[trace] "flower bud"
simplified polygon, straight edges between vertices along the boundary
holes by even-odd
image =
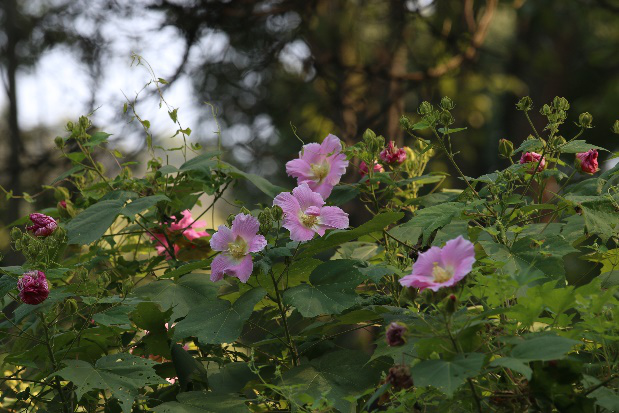
[[[440,104],[442,109],[446,110],[450,110],[454,108],[456,106],[455,105],[451,99],[448,97],[446,96],[441,99],[441,103]]]
[[[68,121],[66,125],[66,130],[70,132],[73,131],[74,127],[74,126],[73,122],[69,121]]]
[[[447,126],[452,124],[456,121],[455,120],[452,115],[448,112],[442,112],[440,115],[440,116],[439,120],[442,125]]]
[[[406,336],[408,332],[408,328],[405,325],[398,322],[392,322],[388,327],[386,333],[386,340],[388,345],[393,347],[396,346],[400,346],[406,343]]]
[[[374,139],[376,138],[376,134],[372,130],[368,128],[363,134],[363,141],[369,146]]]
[[[13,227],[10,233],[12,240],[17,241],[22,239],[23,234],[19,228],[15,227]]]
[[[369,173],[368,165],[363,161],[362,160],[359,166],[359,169],[361,177],[363,177]],[[385,172],[385,170],[382,165],[375,161],[374,164],[373,171],[376,173]]]
[[[552,142],[553,146],[555,147],[559,147],[565,144],[566,143],[566,139],[562,136],[558,135],[560,136],[555,136]]]
[[[409,366],[405,365],[397,365],[390,368],[386,379],[392,386],[396,391],[403,389],[407,389],[412,387],[414,383],[413,382]]]
[[[232,226],[232,223],[236,215],[234,214],[230,214],[227,219],[226,222],[227,226],[230,227]]]
[[[399,164],[403,163],[406,159],[406,152],[403,148],[399,148],[396,146],[394,141],[390,141],[388,145],[380,153],[380,157],[382,161],[388,164]]]
[[[433,111],[433,107],[429,102],[425,101],[423,102],[422,102],[418,109],[418,113],[423,116],[423,115],[427,115],[431,113]]]
[[[547,116],[551,114],[552,114],[552,110],[550,106],[546,104],[544,104],[542,108],[540,110],[540,114],[545,115],[543,116]]]
[[[58,136],[54,139],[54,142],[56,146],[58,149],[62,149],[64,147],[65,143],[64,139],[62,137]]]
[[[584,128],[592,128],[592,122],[593,118],[592,115],[587,112],[585,112],[579,115],[579,126],[583,127]]]
[[[271,208],[271,213],[274,220],[279,221],[280,221],[283,215],[283,210],[278,206],[273,206],[272,210]]]
[[[533,174],[537,166],[537,172],[541,172],[545,169],[546,165],[546,161],[540,154],[533,152],[527,152],[522,154],[520,161],[519,160],[520,164],[531,164],[531,166],[527,172]],[[540,161],[541,158],[541,163]]]
[[[613,125],[612,130],[613,133],[618,134],[619,134],[619,120],[616,120]]]
[[[17,287],[19,291],[19,297],[25,304],[35,305],[39,304],[46,300],[49,294],[49,287],[45,275],[42,271],[35,270],[24,273],[17,283]]]
[[[76,300],[72,298],[65,300],[64,306],[64,310],[67,314],[71,315],[77,313],[78,309],[78,304]]]
[[[584,173],[591,174],[595,173],[599,170],[598,165],[598,151],[594,149],[589,150],[589,151],[581,153],[577,153],[575,159],[576,166],[578,170]]]
[[[528,96],[524,96],[526,97],[521,98],[519,102],[516,105],[517,110],[524,111],[530,111],[532,108],[533,104],[532,103],[532,99]]]
[[[400,124],[403,129],[408,129],[412,128],[412,123],[409,118],[403,115],[402,115],[399,121]]]
[[[456,311],[458,301],[457,297],[453,294],[452,294],[447,298],[446,302],[445,307],[446,312],[451,315],[452,314]]]
[[[514,148],[514,146],[512,142],[506,139],[500,139],[499,144],[499,153],[502,157],[506,158],[510,158],[513,154]]]
[[[553,107],[558,110],[566,111],[569,110],[570,106],[568,100],[563,97],[555,97],[553,100]]]

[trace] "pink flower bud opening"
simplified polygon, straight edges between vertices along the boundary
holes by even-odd
[[[576,163],[580,169],[580,171],[586,173],[591,174],[595,173],[599,170],[598,165],[598,150],[592,149],[586,152],[576,154]]]
[[[51,217],[44,214],[38,213],[32,213],[29,217],[33,224],[33,225],[26,227],[27,231],[32,232],[34,236],[46,237],[50,235],[54,232],[57,227],[56,221]]]
[[[538,163],[537,172],[541,172],[545,169],[546,165],[546,161],[540,154],[533,152],[527,152],[523,153],[519,162],[521,164],[532,164],[530,168],[526,171],[532,175]],[[541,158],[541,163],[539,162]]]
[[[49,294],[49,287],[45,275],[42,271],[35,270],[24,273],[17,283],[20,298],[25,304],[35,305],[39,304],[46,300]]]
[[[380,157],[382,161],[388,164],[395,164],[395,163],[399,164],[403,163],[406,159],[407,155],[405,150],[396,146],[394,141],[390,141],[385,149],[380,152]]]

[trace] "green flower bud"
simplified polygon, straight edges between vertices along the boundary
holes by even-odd
[[[81,116],[79,120],[80,125],[84,130],[88,129],[91,125],[91,124],[90,120],[86,117],[85,116]]]
[[[272,221],[272,216],[270,208],[266,207],[263,211],[259,213],[258,217],[258,221],[262,224],[269,223]]]
[[[227,219],[226,222],[227,226],[230,227],[231,227],[233,221],[236,215],[234,214],[230,214]]]
[[[280,221],[283,215],[283,210],[278,206],[274,206],[271,210],[271,212],[272,216],[275,221]]]
[[[74,127],[74,126],[73,122],[69,121],[70,122],[67,122],[66,126],[66,130],[70,132],[73,131]]]
[[[454,108],[456,106],[455,105],[451,99],[448,97],[446,96],[441,99],[441,103],[440,104],[442,109],[446,110],[450,110]]]
[[[240,209],[240,213],[246,214],[247,215],[251,215],[251,213],[247,208],[243,207]]]
[[[455,120],[452,115],[448,112],[442,112],[439,119],[441,124],[445,126],[447,126],[452,124],[456,121]]]
[[[552,142],[552,143],[554,147],[558,147],[563,145],[566,143],[566,139],[562,136],[558,135],[560,136],[555,136]]]
[[[451,315],[452,314],[456,311],[457,307],[458,301],[457,297],[453,294],[452,294],[446,298],[445,309],[447,313]]]
[[[516,105],[517,110],[524,111],[530,111],[532,108],[533,104],[532,103],[532,99],[528,96],[524,96],[526,97],[521,98],[519,102]]]
[[[433,107],[429,102],[425,101],[423,102],[422,102],[418,109],[418,113],[423,116],[423,115],[427,115],[431,113],[433,111]]]
[[[363,141],[369,146],[376,137],[376,134],[370,129],[366,129],[366,130],[363,134]]]
[[[77,313],[78,309],[78,304],[76,300],[72,298],[65,300],[64,307],[64,311],[69,315]]]
[[[616,120],[613,125],[612,130],[613,133],[618,134],[619,134],[619,120]]]
[[[402,115],[399,121],[400,124],[403,129],[408,129],[412,128],[412,123],[409,118],[403,115]]]
[[[514,146],[512,142],[506,139],[500,139],[499,144],[499,153],[502,157],[506,158],[510,158],[513,154],[514,150]]]
[[[563,97],[555,97],[553,100],[553,107],[558,110],[562,110],[565,111],[569,110],[570,106],[568,100]]]
[[[23,234],[19,228],[15,227],[13,227],[10,233],[11,237],[14,241],[17,241],[21,239],[23,235]]]
[[[579,115],[579,125],[584,128],[592,128],[592,122],[593,118],[592,115],[587,112],[585,112]]]
[[[545,104],[544,104],[542,108],[540,110],[540,114],[545,115],[543,116],[547,116],[551,114],[552,114],[552,109],[549,105]]]
[[[64,147],[65,143],[64,139],[62,137],[58,136],[54,139],[54,142],[56,146],[58,149],[62,149]]]

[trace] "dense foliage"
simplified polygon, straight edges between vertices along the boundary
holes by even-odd
[[[222,161],[220,151],[199,154],[196,144],[167,149],[184,156],[182,165],[168,164],[166,156],[157,156],[149,134],[149,122],[134,114],[146,131],[150,159],[143,177],[134,177],[127,164],[118,163],[121,172],[112,178],[94,156],[106,150],[107,133],[92,130],[88,117],[67,125],[68,135],[55,141],[74,166],[51,184],[59,205],[24,218],[12,228],[13,247],[26,258],[22,266],[3,267],[0,285],[5,317],[0,326],[2,368],[0,404],[10,410],[125,412],[153,410],[157,412],[335,411],[506,411],[606,412],[618,410],[618,273],[616,269],[619,237],[619,166],[600,173],[597,166],[598,147],[579,139],[593,124],[589,113],[579,115],[575,137],[564,137],[560,128],[568,119],[569,102],[558,97],[539,111],[548,121],[543,133],[536,131],[516,149],[507,139],[500,142],[501,155],[512,162],[508,168],[475,179],[460,174],[465,190],[441,189],[445,174],[423,172],[432,157],[444,157],[459,171],[455,158],[459,147],[466,145],[464,128],[454,128],[453,101],[444,97],[437,106],[422,102],[417,116],[400,119],[411,146],[400,148],[368,129],[354,146],[345,147],[331,134],[323,142],[304,145],[298,159],[287,162],[287,173],[298,181],[294,190],[279,187]],[[247,205],[217,229],[209,226],[216,207],[228,188],[246,179],[274,200],[270,205]],[[371,217],[357,228],[349,228],[345,208],[365,207]],[[339,179],[358,162],[363,178],[355,184],[342,184]],[[587,272],[568,281],[565,268],[587,261]],[[169,116],[178,128],[177,135],[186,137],[192,130],[180,126],[175,109],[169,108]],[[517,106],[529,120],[532,102],[524,97]],[[430,141],[417,136],[421,129],[433,133]]]

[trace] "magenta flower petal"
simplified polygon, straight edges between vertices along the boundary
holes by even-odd
[[[442,249],[441,254],[443,265],[454,268],[454,278],[460,279],[473,270],[472,269],[475,259],[474,244],[460,236],[456,238],[448,241]]]
[[[259,221],[255,217],[245,214],[241,213],[236,215],[232,223],[232,233],[237,237],[239,236],[243,238],[247,241],[255,237],[259,229]]]
[[[298,241],[302,242],[311,240],[315,235],[315,231],[304,226],[297,220],[291,219],[286,219],[282,226],[290,231],[290,239],[293,241]]]
[[[33,224],[33,225],[26,227],[26,230],[30,232],[35,236],[46,237],[52,234],[57,228],[57,224],[55,220],[51,217],[44,214],[38,213],[32,213],[29,217]]]
[[[442,264],[441,253],[441,248],[434,246],[425,252],[420,254],[415,262],[414,261],[412,275],[426,274],[431,274],[434,267],[435,262]],[[428,275],[428,278],[432,279],[433,278]]]
[[[313,206],[321,207],[325,203],[322,197],[317,193],[311,190],[307,184],[302,184],[297,187],[293,189],[292,193],[298,202],[301,210],[304,211]]]
[[[326,206],[321,209],[321,224],[332,228],[343,229],[348,228],[349,224],[349,220],[348,215],[341,209],[337,207],[330,206]]]
[[[253,268],[253,263],[251,255],[247,255],[239,261],[235,260],[225,254],[219,254],[213,261],[211,265],[211,281],[215,282],[221,280],[224,274],[238,278],[241,282],[246,283],[251,275]]]
[[[297,215],[301,212],[301,208],[299,202],[295,196],[288,192],[284,192],[277,195],[274,199],[273,205],[279,206],[286,215]]]
[[[46,300],[49,294],[49,286],[47,282],[45,274],[41,271],[36,270],[24,273],[17,283],[17,287],[19,292],[19,296],[23,303],[33,305],[37,305]]]
[[[266,247],[267,243],[267,241],[265,237],[261,235],[255,235],[248,243],[248,252],[253,253],[261,251]]]
[[[576,154],[576,162],[581,172],[591,174],[595,173],[599,170],[598,165],[598,150],[592,149],[586,152]]]
[[[310,171],[311,166],[309,162],[305,159],[297,158],[286,163],[286,171],[289,176],[297,177],[300,180],[310,180],[309,174],[308,176],[306,171]]]
[[[220,225],[217,232],[211,237],[210,241],[210,245],[213,250],[218,251],[226,251],[230,243],[234,241],[234,236],[232,230],[224,225]]]

